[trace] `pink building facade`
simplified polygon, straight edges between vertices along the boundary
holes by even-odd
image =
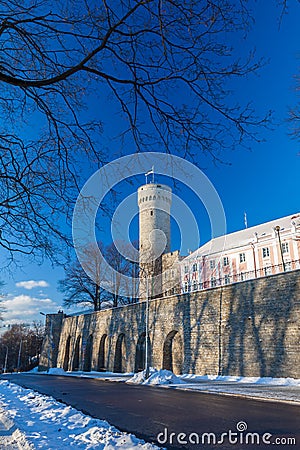
[[[181,292],[186,293],[244,281],[250,279],[273,275],[282,272],[300,269],[300,213],[292,215],[213,239],[189,255],[180,262],[180,278]]]

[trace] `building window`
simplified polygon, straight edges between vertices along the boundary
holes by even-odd
[[[195,272],[197,272],[197,263],[194,263],[192,267],[192,271]]]
[[[265,267],[264,270],[264,275],[267,276],[272,274],[272,268],[270,267]]]
[[[184,287],[184,291],[187,292],[188,292],[188,283],[185,283]]]
[[[263,257],[263,258],[268,257],[270,256],[269,249],[267,246],[266,248],[264,248],[262,249]]]
[[[282,242],[282,251],[283,255],[285,253],[289,253],[289,247],[288,242],[284,242],[283,244]]]
[[[215,260],[210,260],[210,269],[214,269],[215,267]]]
[[[188,273],[189,271],[189,267],[188,266],[184,266],[184,273]]]
[[[241,272],[240,275],[240,281],[242,281],[246,280],[246,276],[245,273]]]
[[[215,277],[211,277],[211,287],[215,287],[217,283],[216,282],[216,278]]]
[[[197,284],[198,283],[194,282],[193,287],[193,291],[196,291],[197,289]]]
[[[240,262],[241,263],[242,263],[246,261],[245,254],[246,253],[241,253],[239,254]]]
[[[153,215],[153,211],[151,209],[150,214],[152,217]]]
[[[225,275],[224,280],[225,285],[231,284],[230,283],[230,275]]]
[[[203,288],[203,282],[200,282],[199,285],[199,289],[202,290]]]
[[[224,266],[228,266],[229,264],[229,260],[227,256],[223,258],[223,264]]]
[[[292,262],[286,262],[285,265],[285,270],[287,271],[291,271],[292,270],[291,263]]]

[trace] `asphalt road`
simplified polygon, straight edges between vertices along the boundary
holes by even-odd
[[[51,396],[91,416],[106,420],[123,431],[131,432],[149,442],[157,442],[158,434],[160,445],[168,449],[251,449],[271,449],[270,444],[282,449],[300,449],[300,406],[266,401],[261,401],[211,394],[113,382],[96,379],[28,374],[1,375],[1,377]],[[296,445],[288,442],[288,438],[296,438]],[[214,433],[209,436],[203,433]]]

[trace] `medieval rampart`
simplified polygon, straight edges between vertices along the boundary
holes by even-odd
[[[300,270],[206,290],[197,293],[154,299],[149,302],[149,332],[150,364],[157,368],[166,368],[178,373],[219,374],[226,375],[288,377],[300,378]],[[120,372],[134,371],[143,369],[145,341],[145,302],[106,310],[95,313],[63,318],[58,348],[51,349],[51,364],[69,370],[104,370]],[[41,367],[47,366],[48,349],[44,346],[41,358]]]

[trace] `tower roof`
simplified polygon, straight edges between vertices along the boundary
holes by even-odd
[[[138,189],[138,191],[142,190],[151,189],[161,189],[166,190],[170,192],[172,191],[171,187],[167,185],[159,183],[146,183],[148,184],[141,185]]]

